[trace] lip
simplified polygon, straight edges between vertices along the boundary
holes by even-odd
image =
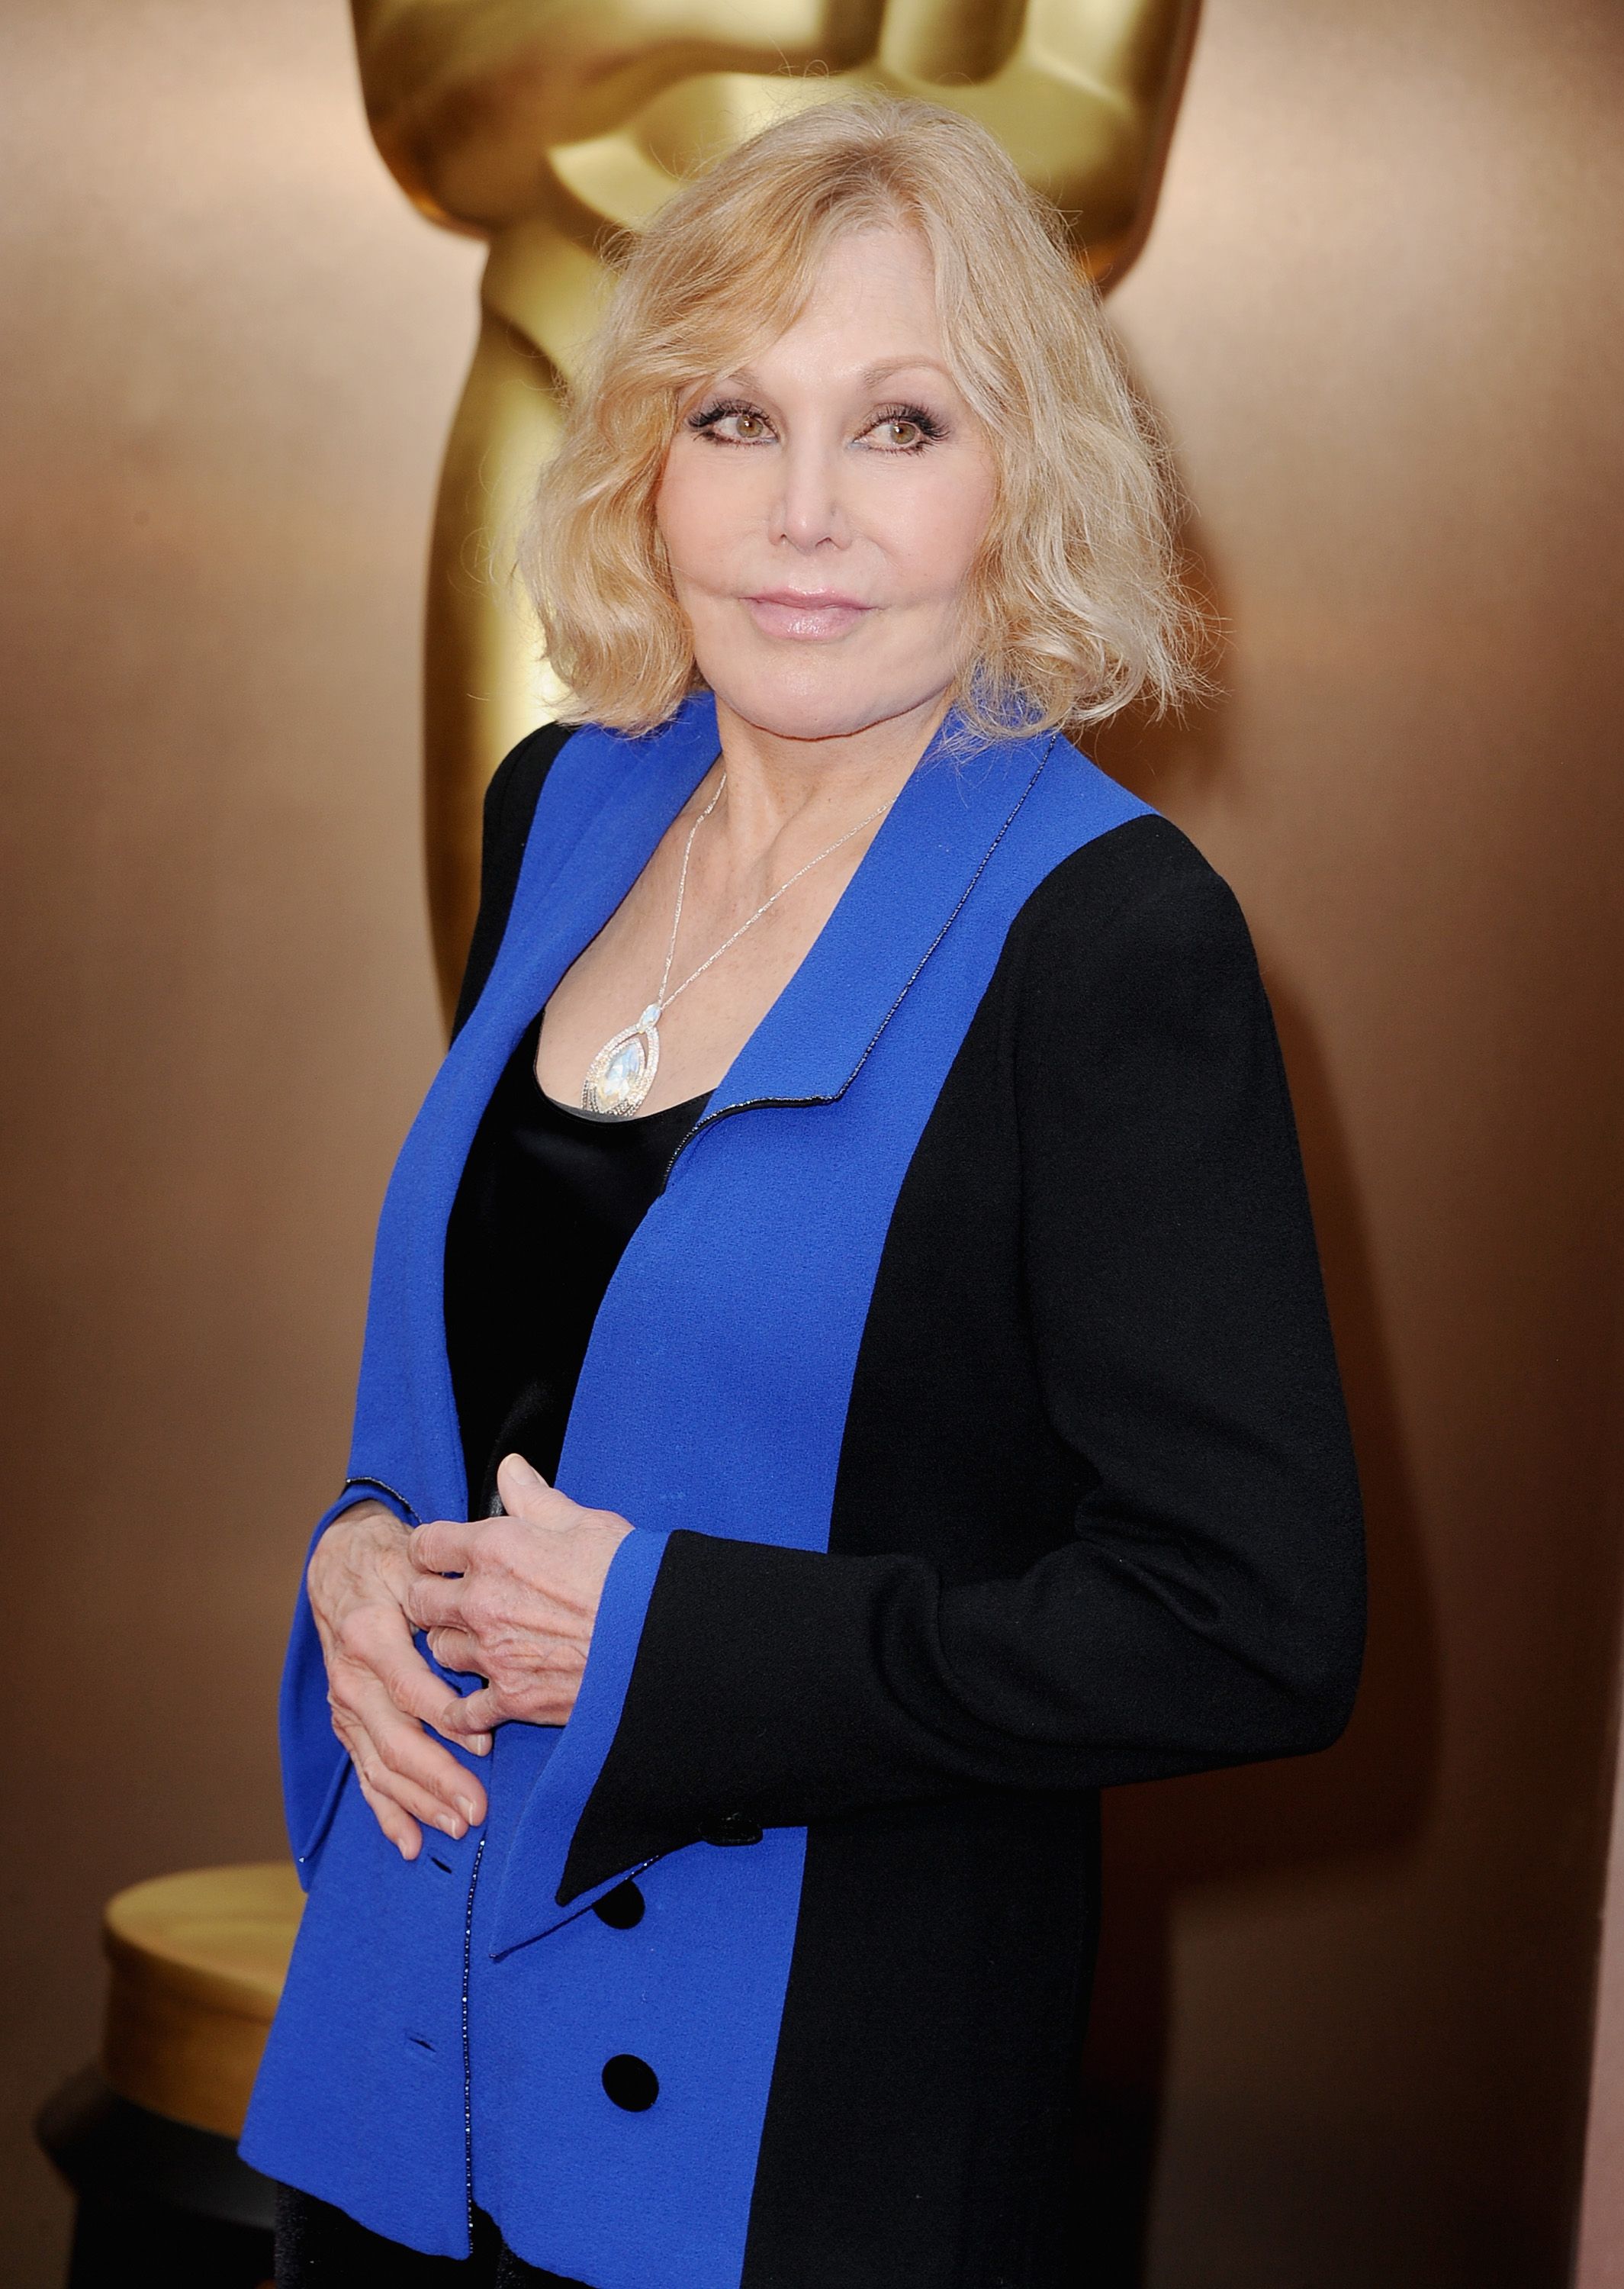
[[[789,589],[758,592],[742,598],[758,628],[766,634],[799,641],[826,641],[845,634],[860,623],[876,607],[839,592],[825,590],[798,591]]]

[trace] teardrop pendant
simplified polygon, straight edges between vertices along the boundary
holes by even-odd
[[[613,1035],[597,1053],[587,1070],[583,1092],[584,1109],[607,1117],[627,1117],[637,1111],[651,1089],[659,1061],[658,1004],[649,1004],[634,1023]]]

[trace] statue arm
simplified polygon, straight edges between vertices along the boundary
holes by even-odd
[[[856,10],[835,0],[757,0],[744,25],[735,0],[352,0],[362,86],[373,136],[393,174],[419,209],[437,222],[489,235],[551,203],[547,148],[609,132],[675,80],[708,72],[774,72],[801,65],[845,69],[873,51],[881,9],[878,0]]]

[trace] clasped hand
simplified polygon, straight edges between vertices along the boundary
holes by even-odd
[[[501,1463],[497,1485],[508,1515],[474,1522],[437,1521],[408,1530],[381,1503],[363,1503],[341,1514],[322,1536],[309,1564],[307,1588],[326,1664],[333,1728],[351,1756],[362,1794],[385,1833],[408,1860],[417,1857],[424,1823],[458,1838],[485,1817],[486,1795],[476,1776],[425,1729],[481,1756],[489,1752],[495,1727],[511,1720],[561,1726],[573,1710],[610,1559],[630,1525],[611,1512],[585,1509],[557,1491],[516,1455]],[[419,1629],[442,1668],[484,1680],[475,1692],[461,1697],[433,1671],[412,1640]]]

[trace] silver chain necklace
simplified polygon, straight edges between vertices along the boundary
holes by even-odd
[[[594,1057],[587,1070],[583,1092],[584,1110],[602,1115],[623,1118],[637,1112],[653,1086],[659,1058],[659,1024],[669,1007],[802,878],[889,809],[893,795],[800,867],[673,989],[667,990],[681,921],[688,873],[696,836],[720,801],[728,783],[725,771],[711,800],[693,820],[685,846],[672,927],[658,991],[633,1024],[613,1034]]]

